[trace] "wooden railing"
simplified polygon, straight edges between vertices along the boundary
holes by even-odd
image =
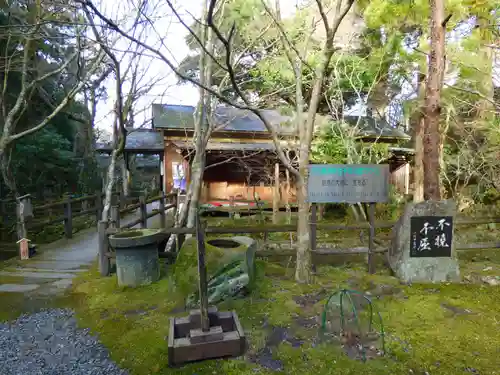
[[[343,254],[345,255],[368,254],[368,267],[371,272],[375,271],[375,260],[373,255],[388,252],[388,248],[376,239],[376,230],[392,229],[396,222],[384,222],[374,223],[372,228],[369,222],[352,225],[343,225],[320,223],[310,220],[311,231],[310,246],[314,264],[314,257]],[[317,231],[338,231],[340,230],[368,230],[368,247],[339,248],[317,247]],[[297,224],[278,225],[267,223],[263,225],[232,227],[217,227],[203,226],[204,234],[264,234],[264,240],[271,233],[297,232]],[[100,245],[99,250],[101,275],[105,276],[110,274],[110,258],[114,258],[114,253],[110,251],[108,239],[109,235],[115,233],[120,227],[109,228],[106,223],[100,221]],[[462,219],[455,222],[455,227],[472,226],[496,223],[500,223],[500,216],[475,219]],[[454,248],[459,251],[485,249],[500,249],[500,242],[457,244]],[[180,228],[162,226],[166,238],[172,235],[196,234],[195,228]],[[289,257],[295,255],[295,250],[290,249],[283,251],[259,250],[256,255],[262,257],[275,256]],[[141,214],[141,218],[121,228],[128,228],[141,223],[142,229],[147,227],[147,215]],[[178,209],[176,204],[165,206],[164,212],[171,208]]]
[[[18,238],[21,232],[23,237],[29,237],[29,233],[50,225],[59,224],[63,224],[64,228],[64,237],[69,238],[73,237],[74,227],[74,219],[83,216],[95,217],[97,223],[101,218],[105,194],[98,192],[96,194],[75,198],[68,195],[59,201],[40,205],[36,205],[31,208],[32,215],[25,217],[21,217],[17,213],[17,226]],[[140,208],[142,213],[147,204],[161,199],[162,196],[147,198],[144,196],[128,197],[126,198],[118,192],[113,192],[112,196],[110,213],[115,221],[119,222],[121,216]],[[19,197],[15,210],[19,210],[20,201],[31,206],[29,196]],[[145,214],[151,217],[156,214]],[[141,222],[140,218],[137,222]]]
[[[132,228],[139,224],[141,228],[147,228],[148,219],[152,218],[158,215],[160,216],[160,228],[167,228],[167,212],[172,209],[174,213],[178,210],[179,197],[177,193],[165,194],[163,193],[158,196],[147,199],[141,195],[139,202],[120,210],[117,205],[111,206],[111,218],[110,222],[101,220],[98,223],[99,251],[99,267],[101,275],[106,276],[110,274],[110,259],[114,258],[114,254],[110,250],[108,238],[110,234],[116,233],[119,229],[127,229]],[[139,209],[139,218],[122,225],[120,216],[134,211]],[[147,208],[149,203],[159,202],[159,208],[148,212]]]

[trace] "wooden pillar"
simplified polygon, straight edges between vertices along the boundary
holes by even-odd
[[[279,193],[279,163],[275,163],[274,177],[273,198],[273,224],[277,224],[278,222],[280,194]]]
[[[141,228],[147,228],[147,210],[146,197],[143,195],[142,194],[139,198],[140,206],[140,212],[141,224]]]
[[[110,209],[111,222],[111,226],[116,229],[119,229],[120,227],[120,209],[119,205],[112,205]]]
[[[64,223],[65,237],[68,238],[72,238],[72,233],[73,229],[72,222],[72,207],[71,196],[69,195],[68,194],[64,208],[65,213],[64,216]]]
[[[107,254],[109,251],[109,246],[107,230],[108,228],[108,221],[98,221],[98,238],[99,244],[98,242],[99,262],[99,271],[101,276],[109,276],[110,272],[110,260]]]
[[[317,221],[317,204],[312,202],[311,206],[310,227],[310,242],[311,252],[315,251],[317,247],[317,225],[316,227]],[[311,267],[312,270],[315,274],[316,270],[316,265],[312,262]],[[312,261],[312,257],[311,260]]]
[[[410,180],[410,163],[407,162],[404,167],[405,169],[404,173],[405,181],[404,192],[407,196],[409,194]]]
[[[165,210],[166,202],[166,197],[164,192],[162,192],[161,195],[161,197],[159,201],[160,221],[160,227],[162,228],[166,228],[166,214]]]
[[[206,267],[205,262],[205,245],[204,230],[201,225],[198,213],[195,219],[196,230],[198,261],[199,292],[200,300],[201,324],[201,328],[203,332],[208,332],[210,328],[209,320],[208,315],[208,298],[207,275]]]
[[[285,206],[287,214],[287,223],[291,225],[291,208],[290,204],[291,186],[290,173],[288,169],[285,170],[286,178],[286,185],[285,202]]]
[[[102,212],[102,192],[100,191],[96,191],[95,196],[96,196],[95,201],[96,217],[96,221],[99,222],[101,218]]]
[[[369,238],[368,261],[368,272],[371,274],[375,273],[375,260],[374,256],[375,244],[375,209],[376,203],[369,203],[368,212],[369,223],[370,227],[369,228]]]
[[[31,201],[31,196],[28,194],[23,196],[16,198],[16,206],[17,228],[17,232],[18,240],[20,240],[27,237],[27,233],[26,222],[29,219],[33,217],[33,211]]]

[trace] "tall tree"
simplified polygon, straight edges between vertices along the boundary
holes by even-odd
[[[425,96],[424,129],[424,136],[423,140],[424,148],[423,162],[424,172],[424,196],[426,200],[441,200],[441,184],[440,180],[441,162],[440,164],[443,139],[440,127],[441,103],[441,94],[446,66],[445,53],[445,47],[446,25],[451,16],[451,14],[446,17],[445,12],[444,0],[430,0],[431,15],[430,28],[431,42]]]
[[[15,142],[46,127],[64,110],[71,104],[77,94],[83,89],[86,79],[96,71],[105,55],[99,49],[94,56],[88,53],[87,44],[83,38],[84,27],[76,26],[57,27],[63,23],[70,24],[76,21],[70,8],[56,2],[17,2],[2,13],[2,21],[5,25],[4,30],[2,51],[4,64],[1,68],[2,88],[0,92],[0,121],[2,125],[2,133],[0,137],[0,167],[4,182],[11,192],[17,193],[17,189],[10,165],[10,156]],[[26,111],[30,110],[28,103],[35,93],[41,94],[45,102],[44,109],[37,117],[28,122],[24,122]],[[53,37],[58,38],[74,38],[75,43],[66,45],[46,40]],[[82,57],[86,54],[84,64]]]

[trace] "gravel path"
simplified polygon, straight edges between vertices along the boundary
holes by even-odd
[[[127,375],[126,371],[119,369],[117,365],[110,360],[107,350],[85,329],[78,329],[72,311],[68,309],[51,309],[33,314],[20,316],[16,321],[5,324],[0,324],[0,375],[7,375]]]

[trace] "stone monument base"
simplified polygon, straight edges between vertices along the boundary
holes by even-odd
[[[448,241],[450,256],[437,256],[428,255],[421,256],[425,253],[415,251],[411,257],[411,248],[416,246],[415,233],[412,233],[411,226],[412,217],[423,216],[452,217],[453,223],[456,215],[456,205],[454,201],[450,200],[445,201],[427,201],[416,203],[408,203],[403,214],[394,227],[392,241],[388,256],[389,263],[396,276],[404,282],[409,283],[418,282],[427,283],[450,282],[456,282],[460,281],[460,274],[453,241],[453,236]],[[431,245],[436,241],[434,236],[430,241]]]

